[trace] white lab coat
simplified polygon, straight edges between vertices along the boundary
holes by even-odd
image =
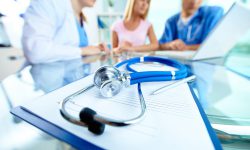
[[[73,12],[72,5],[70,0],[32,0],[30,6],[27,10],[25,14],[25,25],[24,23],[22,42],[24,53],[26,58],[29,62],[34,64],[41,63],[47,63],[56,61],[73,59],[81,57],[81,51],[79,47],[79,35],[76,24],[76,20],[75,16]]]

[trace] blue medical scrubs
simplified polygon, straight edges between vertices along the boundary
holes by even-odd
[[[84,26],[81,26],[80,22],[77,20],[76,19],[77,25],[77,27],[79,35],[80,42],[79,43],[79,47],[84,47],[88,46],[89,42],[88,44],[88,39]],[[81,73],[80,71],[80,74],[86,76],[90,74],[90,64],[82,64],[82,69],[83,69]]]
[[[181,18],[181,13],[179,13],[175,15],[168,19],[165,25],[164,33],[159,41],[160,44],[162,44],[170,42],[177,39],[181,39],[182,40],[188,45],[200,44],[205,40],[209,33],[215,26],[222,17],[223,15],[223,9],[219,7],[213,6],[201,6],[196,12],[190,19],[187,23],[184,23]]]
[[[79,47],[84,47],[88,46],[88,39],[84,26],[81,26],[80,22],[76,19],[76,22],[79,35],[80,42]]]

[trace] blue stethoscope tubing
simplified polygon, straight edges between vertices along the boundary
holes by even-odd
[[[187,77],[188,73],[187,68],[186,66],[182,64],[177,61],[170,59],[163,58],[159,57],[148,56],[146,57],[136,57],[122,62],[117,64],[116,67],[118,68],[126,64],[126,69],[131,72],[130,75],[131,79],[130,80],[130,85],[131,85],[144,82],[154,82],[165,81],[178,80]],[[177,69],[176,71],[150,71],[138,72],[132,68],[132,65],[135,64],[139,63],[143,63],[146,62],[151,62],[163,64],[173,67]]]

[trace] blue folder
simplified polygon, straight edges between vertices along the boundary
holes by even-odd
[[[60,140],[65,142],[78,149],[103,149],[79,137],[74,135],[58,126],[39,117],[28,110],[21,106],[18,107],[14,108],[11,111],[12,114],[22,119],[31,124],[52,136]],[[198,99],[195,94],[190,84],[189,87],[196,103],[200,113],[202,117],[208,132],[213,143],[215,149],[218,150],[222,150],[222,148],[220,142],[215,133]]]

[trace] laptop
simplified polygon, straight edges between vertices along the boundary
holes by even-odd
[[[160,51],[156,52],[156,55],[161,55],[168,56],[173,58],[189,60],[200,60],[214,58],[220,58],[225,56],[234,46],[239,40],[250,28],[250,9],[249,9],[241,4],[236,2],[232,6],[229,10],[219,22],[213,30],[208,36],[197,51],[189,51],[191,50],[183,51]]]

